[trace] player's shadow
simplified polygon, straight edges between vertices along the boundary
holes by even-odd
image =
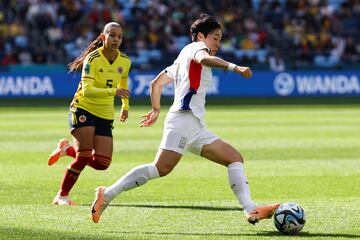
[[[296,235],[284,235],[276,231],[263,231],[265,232],[258,233],[255,235],[266,236],[282,236],[301,237],[307,237],[311,238],[312,237],[316,237],[337,238],[355,238],[359,239],[360,238],[360,234],[354,234],[336,233],[323,233],[309,232],[303,231]]]
[[[242,211],[243,209],[239,207],[216,207],[210,206],[188,205],[163,205],[141,204],[112,204],[111,207],[123,207],[146,208],[171,209],[188,209],[192,210],[215,211]],[[141,234],[150,235],[168,235],[175,236],[173,235],[186,236],[215,236],[226,237],[257,236],[262,236],[266,237],[277,236],[287,236],[282,234],[277,231],[270,231],[254,232],[254,234],[242,233],[190,233],[184,232],[180,233],[168,232],[157,232],[141,232]],[[303,237],[316,238],[320,237],[337,238],[351,238],[359,239],[360,235],[355,234],[331,233],[312,233],[304,231],[296,235],[289,235],[292,237]],[[127,231],[121,233],[130,234],[139,234],[139,232],[131,232]]]
[[[216,207],[210,206],[182,205],[160,205],[142,204],[111,204],[112,207],[125,207],[144,208],[150,208],[169,209],[186,209],[195,210],[214,211],[242,211],[243,209],[239,207]]]
[[[126,234],[142,234],[151,236],[152,235],[156,236],[157,235],[161,235],[165,236],[169,235],[182,237],[181,236],[207,236],[230,237],[254,237],[254,236],[258,237],[265,236],[263,237],[289,236],[293,238],[301,237],[314,238],[324,237],[327,238],[346,238],[353,239],[351,238],[359,239],[360,235],[353,234],[331,233],[316,233],[302,232],[297,235],[284,235],[276,231],[264,231],[260,232],[255,230],[254,233],[213,233],[209,232],[205,233],[187,232],[162,232],[150,231],[146,232],[126,231],[121,231],[121,233]],[[110,233],[114,233],[112,230]]]

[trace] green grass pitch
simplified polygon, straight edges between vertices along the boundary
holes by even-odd
[[[67,124],[67,106],[61,107],[4,107],[0,109],[0,239],[290,239],[277,232],[272,220],[265,220],[253,226],[247,223],[237,201],[228,185],[226,168],[191,154],[186,154],[172,173],[163,179],[157,179],[140,188],[124,193],[117,197],[105,211],[99,224],[91,222],[90,207],[96,186],[111,184],[136,165],[152,162],[162,135],[162,127],[167,107],[162,108],[161,117],[155,126],[148,128],[138,128],[140,116],[148,111],[148,107],[133,107],[130,112],[130,118],[125,124],[115,121],[113,162],[109,169],[103,172],[85,168],[70,196],[80,205],[73,207],[52,206],[51,202],[58,189],[65,168],[72,160],[67,156],[51,167],[47,167],[47,158],[61,137],[71,138]],[[253,198],[258,204],[294,201],[303,206],[307,215],[307,221],[303,231],[294,239],[360,239],[360,105],[250,105],[246,106],[209,106],[206,116],[208,128],[235,146],[244,156],[247,176],[250,183]]]

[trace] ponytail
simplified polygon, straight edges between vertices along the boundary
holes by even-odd
[[[100,44],[102,41],[99,35],[94,41],[90,43],[86,49],[87,50],[84,50],[80,56],[73,61],[68,64],[69,72],[73,72],[82,68],[83,62],[88,54],[96,49],[100,47]]]
[[[87,55],[91,52],[100,47],[101,41],[102,43],[101,35],[94,40],[94,41],[89,44],[85,51],[83,51],[81,55],[73,61],[68,64],[69,72],[72,72],[81,69],[84,61]],[[110,31],[110,28],[114,27],[118,27],[121,28],[121,25],[118,23],[114,22],[110,22],[105,25],[103,31],[104,34]]]

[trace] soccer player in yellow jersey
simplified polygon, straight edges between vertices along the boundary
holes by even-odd
[[[114,116],[114,99],[117,95],[122,101],[122,106],[120,114],[120,121],[124,122],[128,117],[129,102],[128,79],[128,75],[131,64],[131,60],[124,54],[118,50],[123,38],[123,29],[118,23],[112,22],[105,25],[103,31],[88,47],[79,57],[69,64],[70,71],[74,71],[82,68],[82,73],[81,80],[70,106],[69,121],[74,146],[71,146],[66,139],[60,140],[57,149],[49,156],[48,165],[54,164],[60,157],[65,155],[72,156],[74,160],[66,169],[59,191],[53,200],[53,204],[60,205],[74,205],[75,203],[68,198],[69,193],[76,182],[82,170],[88,165],[98,170],[103,170],[107,169],[111,162],[113,147],[112,131]]]

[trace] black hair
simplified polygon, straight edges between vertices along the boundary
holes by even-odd
[[[206,37],[207,35],[216,29],[222,29],[221,25],[217,20],[215,17],[202,13],[199,18],[191,25],[190,30],[193,42],[197,40],[197,35],[200,31]]]

